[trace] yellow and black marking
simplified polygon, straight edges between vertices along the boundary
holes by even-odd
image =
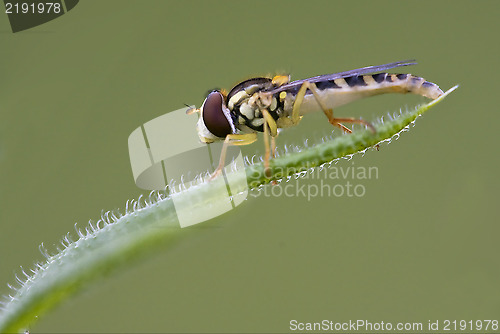
[[[260,109],[253,106],[249,103],[252,98],[255,100],[256,98],[255,94],[259,92],[275,88],[287,82],[288,77],[282,76],[278,76],[273,78],[253,78],[242,82],[236,85],[230,92],[227,97],[227,104],[232,114],[236,126],[245,126],[255,131],[264,132],[264,125],[265,119]],[[278,96],[276,97],[272,96],[268,111],[270,115],[275,121],[280,117],[279,110],[283,110],[283,101]]]
[[[269,167],[269,156],[275,149],[275,139],[279,129],[297,125],[304,114],[311,111],[322,110],[331,124],[340,128],[347,132],[352,132],[341,123],[362,124],[374,132],[375,130],[371,124],[361,119],[334,117],[333,110],[337,107],[361,98],[388,93],[411,93],[434,99],[444,94],[437,85],[422,78],[408,74],[388,74],[387,69],[417,64],[412,61],[402,61],[375,66],[371,66],[343,72],[328,74],[290,82],[288,76],[262,77],[251,78],[234,86],[227,94],[221,90],[210,91],[200,109],[195,109],[200,115],[197,125],[198,134],[202,142],[208,143],[224,140],[223,150],[217,171],[220,172],[223,165],[223,157],[228,145],[246,145],[256,140],[256,132],[264,132],[266,141],[266,154],[265,165]]]
[[[256,94],[273,90],[268,110],[271,117],[276,121],[280,118],[290,116],[290,110],[285,110],[285,101],[288,96],[293,101],[306,79],[299,85],[284,86],[280,91],[280,87],[287,81],[281,76],[272,79],[262,77],[249,79],[238,84],[227,95],[227,103],[233,121],[236,127],[246,126],[254,131],[264,132],[264,119],[261,111],[255,103]],[[316,80],[315,85],[318,91],[326,96],[338,94],[352,94],[351,101],[359,98],[391,92],[402,93],[413,93],[435,99],[444,93],[436,84],[429,82],[422,78],[408,74],[391,74],[383,72],[374,74],[362,75],[356,75],[324,80]],[[305,94],[305,98],[312,97],[312,92],[308,89]]]
[[[356,75],[348,77],[315,82],[315,84],[319,91],[334,90],[352,90],[353,93],[358,92],[360,88],[364,88],[365,92],[371,90],[376,94],[379,94],[388,92],[413,93],[434,99],[442,95],[442,91],[437,85],[422,78],[408,74],[400,74],[378,73],[371,75]],[[284,92],[296,96],[301,86],[294,86],[276,94],[279,96]],[[313,93],[311,91],[307,91],[306,96]]]

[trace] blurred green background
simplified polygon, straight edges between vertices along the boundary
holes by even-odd
[[[239,207],[208,224],[173,249],[159,253],[93,285],[52,312],[42,317],[33,330],[37,332],[287,332],[292,318],[302,322],[363,320],[393,322],[498,319],[500,312],[499,226],[497,217],[498,189],[498,70],[500,1],[343,2],[339,1],[261,2],[100,1],[86,0],[62,17],[24,32],[11,33],[6,15],[0,15],[0,294],[9,293],[5,283],[14,281],[14,273],[42,258],[37,246],[42,242],[50,248],[75,225],[99,218],[101,211],[124,207],[125,201],[145,193],[133,183],[127,148],[127,136],[142,123],[187,104],[201,105],[206,91],[217,86],[228,88],[244,78],[280,72],[291,73],[293,79],[413,58],[420,64],[402,71],[422,76],[445,90],[458,83],[459,89],[417,121],[416,127],[392,144],[348,162],[341,161],[336,167],[362,166],[378,168],[379,179],[353,180],[366,188],[364,197],[278,197],[252,196]],[[337,110],[337,116],[362,116],[367,120],[426,100],[420,97],[389,95],[360,101]],[[281,144],[318,136],[331,130],[320,113],[304,120],[304,124],[277,139]],[[302,181],[298,184],[342,183],[346,181],[326,179]],[[261,141],[244,151],[249,154],[262,147]]]

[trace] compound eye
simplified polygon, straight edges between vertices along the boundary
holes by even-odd
[[[207,129],[214,135],[218,137],[224,138],[228,134],[232,133],[232,129],[228,120],[225,116],[223,112],[223,97],[221,93],[217,91],[212,91],[207,97],[203,105],[203,109],[202,114],[204,123]]]

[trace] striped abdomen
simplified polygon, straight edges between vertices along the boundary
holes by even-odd
[[[358,99],[371,96],[388,93],[411,93],[427,97],[431,99],[435,99],[442,95],[443,91],[435,84],[427,81],[425,79],[407,74],[399,74],[377,73],[379,74],[354,76],[332,80],[320,81],[315,83],[321,98],[328,108],[335,108]],[[318,105],[312,93],[308,89],[301,108],[301,114],[318,110]],[[288,91],[295,97],[298,90]],[[285,102],[285,109],[287,107]]]

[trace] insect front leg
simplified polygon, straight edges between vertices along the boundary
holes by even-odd
[[[315,84],[310,82],[306,81],[301,86],[296,96],[292,111],[292,115],[291,118],[293,123],[296,124],[300,121],[300,107],[303,102],[306,93],[308,89],[311,91],[316,101],[328,119],[330,124],[337,127],[341,129],[345,132],[353,132],[341,123],[346,123],[361,124],[367,126],[375,134],[375,129],[372,124],[368,122],[361,119],[351,118],[335,118],[333,114],[333,110],[331,108],[327,108],[321,97]]]
[[[225,165],[225,159],[227,151],[228,146],[233,145],[237,146],[248,145],[256,141],[257,139],[257,133],[250,133],[248,134],[231,134],[227,135],[224,141],[222,148],[218,166],[214,172],[210,177],[209,180],[212,180],[219,175],[220,175]]]

